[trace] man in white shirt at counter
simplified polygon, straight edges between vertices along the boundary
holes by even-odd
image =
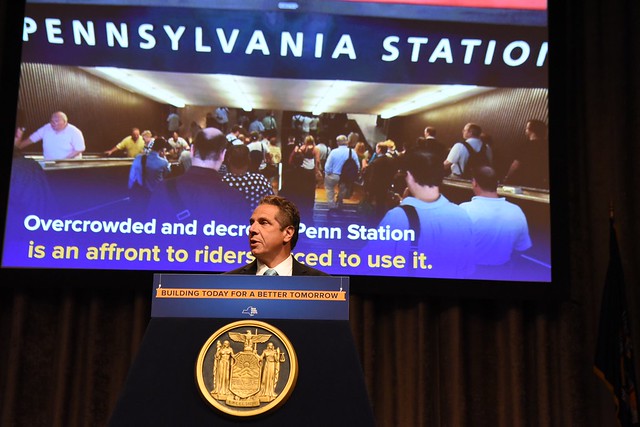
[[[49,123],[43,126],[30,135],[29,138],[16,143],[15,145],[18,149],[22,149],[41,140],[43,141],[43,156],[45,160],[54,160],[82,158],[82,154],[85,150],[85,142],[82,132],[75,126],[69,123],[66,113],[59,111],[53,113]]]
[[[468,213],[472,223],[472,237],[474,244],[474,256],[477,267],[476,275],[488,275],[482,278],[498,278],[492,273],[497,273],[503,276],[507,274],[505,268],[512,260],[513,253],[525,251],[532,246],[526,217],[520,207],[507,201],[504,197],[499,197],[497,191],[497,177],[494,169],[488,166],[483,166],[474,172],[472,183],[474,196],[470,202],[461,203],[460,207]],[[494,271],[498,266],[499,270]]]

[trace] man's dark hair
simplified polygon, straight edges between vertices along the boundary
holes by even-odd
[[[227,147],[227,140],[224,134],[217,128],[210,127],[199,130],[193,142],[194,152],[194,156],[203,160],[219,160],[222,152]]]
[[[430,135],[434,137],[436,136],[436,132],[437,132],[435,127],[431,126],[427,126],[425,129],[425,132]]]
[[[443,165],[434,154],[429,151],[424,147],[415,147],[406,151],[400,159],[400,168],[401,170],[410,172],[416,182],[422,186],[440,186],[444,177],[444,170]]]
[[[294,227],[294,234],[291,240],[291,249],[293,250],[297,242],[300,222],[300,214],[298,209],[295,204],[280,196],[270,195],[261,199],[258,205],[266,204],[278,207],[279,209],[276,219],[280,225],[282,230],[289,226]]]
[[[153,144],[150,149],[153,151],[159,152],[163,149],[170,150],[173,148],[167,141],[164,137],[158,137],[154,139]]]
[[[529,126],[529,128],[538,138],[545,139],[547,138],[547,126],[544,122],[540,120],[532,119],[527,122]]]
[[[478,125],[474,123],[469,123],[468,126],[468,130],[470,134],[474,137],[479,138],[482,134],[482,128]]]
[[[477,184],[482,190],[490,192],[494,192],[497,190],[498,180],[497,174],[493,168],[489,166],[483,166],[474,170],[473,177]]]
[[[227,160],[229,166],[235,169],[239,170],[243,170],[248,168],[250,161],[250,152],[249,148],[245,145],[232,145],[228,150],[225,156],[226,162]]]

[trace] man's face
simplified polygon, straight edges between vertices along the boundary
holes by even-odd
[[[531,127],[529,122],[528,121],[525,127],[525,136],[528,138],[530,138],[532,134]]]
[[[133,129],[131,135],[133,140],[136,141],[137,141],[140,136],[140,131],[137,129]]]
[[[64,116],[60,114],[53,114],[50,119],[50,123],[52,127],[55,131],[58,131],[63,130],[67,123]]]
[[[464,139],[467,139],[471,137],[470,133],[469,132],[469,126],[470,125],[466,124],[462,131],[462,135]]]
[[[266,204],[262,204],[255,209],[250,219],[249,237],[251,253],[260,260],[271,260],[281,252],[286,243],[290,241],[294,233],[294,226],[289,226],[281,230],[281,226],[276,217],[279,211],[277,206]]]

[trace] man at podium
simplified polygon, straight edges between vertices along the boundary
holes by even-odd
[[[251,252],[256,259],[247,265],[224,274],[259,275],[302,276],[324,276],[328,274],[299,262],[291,255],[298,238],[300,215],[298,208],[291,201],[279,196],[266,196],[261,200],[250,218],[249,241]]]

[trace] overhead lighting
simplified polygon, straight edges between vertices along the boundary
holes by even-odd
[[[249,95],[248,96],[244,85],[239,82],[238,77],[233,75],[220,74],[215,76],[221,87],[227,88],[227,90],[233,94],[234,101],[239,103],[240,107],[245,111],[249,112],[253,110],[255,104]]]
[[[280,1],[282,2],[278,2],[278,8],[282,10],[295,10],[299,8],[299,4],[297,2],[289,1]]]
[[[166,90],[158,86],[157,82],[152,80],[143,78],[138,75],[134,71],[120,68],[110,67],[95,67],[90,71],[103,76],[124,88],[132,91],[141,93],[148,97],[157,101],[169,104],[179,108],[185,107],[186,103],[183,99],[173,93]]]
[[[320,86],[316,97],[319,98],[315,103],[315,105],[311,108],[312,114],[318,116],[326,112],[334,112],[337,110],[333,106],[340,104],[340,100],[350,95],[349,92],[355,90],[353,82],[339,80],[335,80],[330,83],[328,88],[325,86]]]
[[[471,85],[449,85],[443,86],[435,91],[431,90],[418,95],[409,100],[393,105],[380,113],[381,119],[387,119],[419,110],[425,109],[425,108],[436,104],[472,92],[476,92],[479,86]]]

